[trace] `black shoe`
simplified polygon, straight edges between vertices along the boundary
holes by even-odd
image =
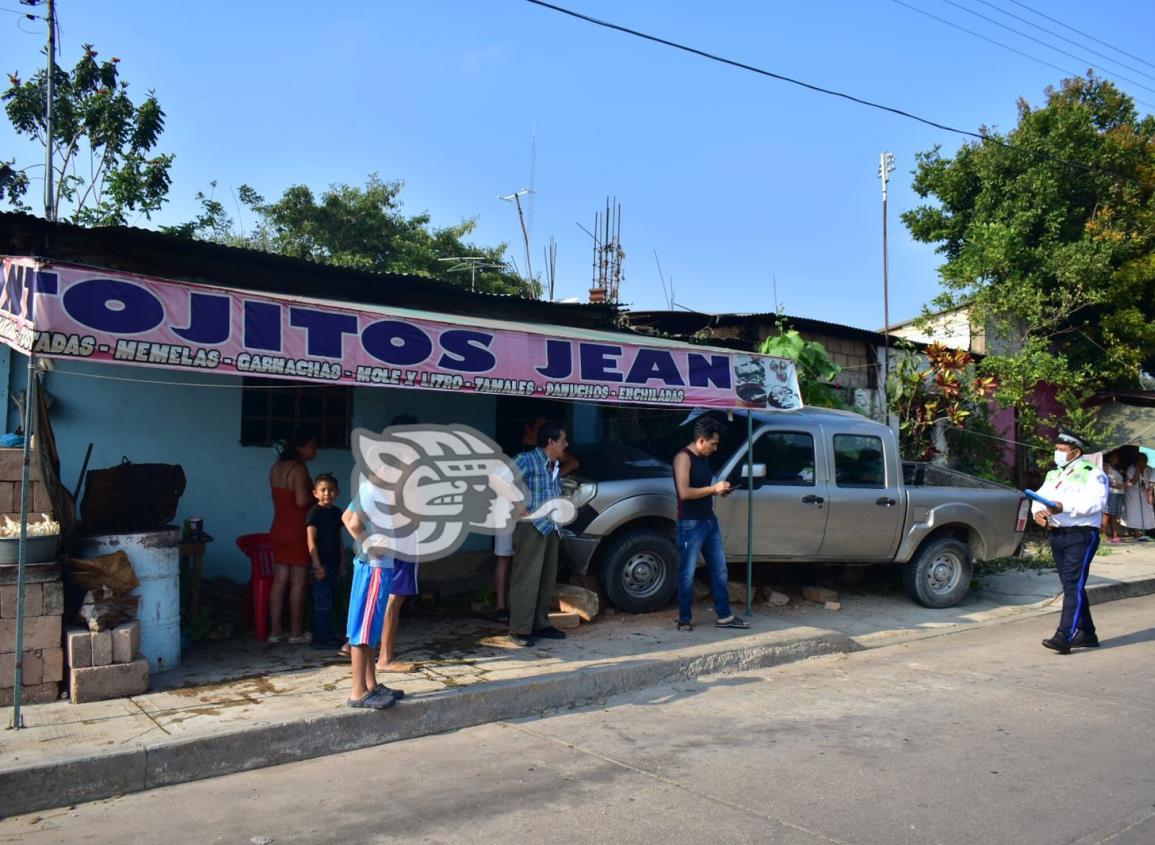
[[[566,638],[566,633],[552,626],[539,629],[534,629],[532,633],[534,637],[548,639],[560,640]]]
[[[511,645],[522,648],[529,647],[535,644],[535,639],[531,636],[520,635],[512,633],[508,635],[507,640]]]
[[[1057,633],[1049,639],[1042,640],[1042,645],[1061,654],[1069,654],[1072,646],[1071,642],[1062,634]]]
[[[510,615],[508,609],[500,609],[496,611],[495,617],[495,621],[500,624],[508,624],[510,620]]]
[[[1082,630],[1078,630],[1073,639],[1071,639],[1069,644],[1071,648],[1078,648],[1082,647],[1089,648],[1096,648],[1100,647],[1100,642],[1096,634],[1085,634]]]

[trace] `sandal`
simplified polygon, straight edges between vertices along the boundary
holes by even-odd
[[[391,707],[396,703],[397,699],[391,695],[382,694],[380,686],[359,699],[348,699],[345,705],[355,708],[382,710]]]

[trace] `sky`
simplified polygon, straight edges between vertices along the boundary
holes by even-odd
[[[154,89],[168,118],[158,151],[176,154],[168,205],[140,227],[184,222],[196,214],[195,194],[217,183],[216,196],[245,224],[233,197],[242,183],[273,199],[291,185],[363,184],[370,173],[403,181],[406,213],[428,212],[440,226],[476,217],[478,244],[506,243],[520,268],[526,261],[515,207],[497,198],[526,187],[534,271],[540,271],[549,237],[557,239],[557,298],[589,296],[593,242],[586,232],[610,195],[620,203],[624,280],[621,299],[629,309],[666,309],[670,283],[677,308],[705,312],[774,312],[867,328],[881,328],[884,315],[880,152],[895,154],[888,209],[889,309],[891,323],[916,316],[939,291],[935,246],[913,242],[898,216],[923,201],[909,188],[918,153],[939,145],[949,155],[963,142],[962,136],[585,23],[521,0],[350,0],[337,4],[283,0],[158,2],[147,0],[58,0],[61,63],[71,68],[87,41],[104,56],[116,56],[133,96]],[[1146,0],[808,0],[716,0],[706,3],[677,0],[560,0],[573,10],[814,84],[892,106],[959,129],[1014,128],[1018,98],[1040,106],[1046,87],[1092,66],[1139,100],[1155,103],[1155,50],[1144,44],[1155,27],[1155,5]],[[0,70],[28,76],[43,64],[44,25],[21,19],[19,0],[0,0]],[[35,162],[42,156],[1,123],[0,159]],[[977,15],[999,21],[1045,43],[1008,31]]]

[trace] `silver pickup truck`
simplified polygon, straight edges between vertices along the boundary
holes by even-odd
[[[942,608],[958,604],[970,588],[974,561],[1013,555],[1019,549],[1028,518],[1028,502],[1017,490],[938,466],[902,462],[894,433],[887,426],[850,412],[804,409],[792,412],[754,413],[753,463],[748,474],[745,414],[735,414],[713,459],[716,480],[730,479],[734,493],[713,499],[730,562],[745,562],[747,553],[748,475],[753,475],[753,558],[756,563],[900,564],[909,595],[924,606]],[[579,509],[577,519],[562,531],[562,550],[572,572],[596,574],[614,606],[626,612],[648,612],[663,606],[674,594],[677,568],[675,537],[676,499],[670,464],[631,447],[619,446],[583,454],[580,476],[569,485]],[[691,426],[685,425],[683,443],[689,443]]]

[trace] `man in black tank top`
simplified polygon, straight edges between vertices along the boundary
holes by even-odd
[[[731,612],[728,591],[728,574],[721,531],[713,509],[712,496],[729,495],[731,486],[727,480],[714,483],[709,458],[718,449],[722,428],[714,418],[702,417],[695,421],[692,444],[678,452],[673,461],[673,473],[678,506],[677,525],[677,543],[680,556],[677,589],[679,609],[678,631],[692,631],[693,578],[699,555],[703,555],[706,560],[717,618],[716,628],[749,628],[749,624]]]

